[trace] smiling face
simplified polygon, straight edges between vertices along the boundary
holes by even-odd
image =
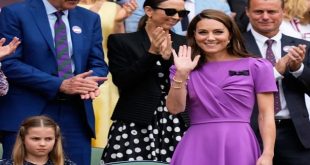
[[[227,46],[229,42],[230,38],[230,34],[228,30],[223,23],[220,22],[212,19],[202,19],[197,23],[194,36],[196,42],[199,47],[204,51],[207,56],[226,55],[227,53]]]
[[[250,0],[249,2],[249,6],[246,11],[247,11],[247,15],[254,30],[263,35],[269,38],[270,38],[276,35],[279,31],[279,27],[282,21],[283,15],[282,1],[280,0]]]
[[[56,9],[61,11],[64,10],[68,10],[72,9],[76,7],[80,0],[48,0]]]
[[[175,14],[171,16],[166,15],[166,12],[162,9],[175,9],[176,11],[180,11],[185,9],[183,0],[168,0],[161,3],[157,6],[153,8],[149,6],[148,5],[145,9],[145,12],[148,16],[149,17],[148,21],[150,21],[156,27],[162,27],[166,30],[170,30],[181,18],[180,18],[178,13]]]
[[[25,134],[24,142],[25,148],[27,152],[26,159],[29,160],[35,160],[38,158],[47,158],[48,160],[48,155],[52,150],[54,146],[56,140],[55,137],[55,132],[53,128],[51,127],[31,127],[33,128],[29,128],[26,135]]]

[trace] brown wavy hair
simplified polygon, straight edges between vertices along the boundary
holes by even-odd
[[[25,136],[28,134],[28,130],[31,128],[38,127],[44,127],[53,128],[55,133],[55,142],[54,146],[52,150],[49,154],[49,159],[56,165],[64,165],[64,153],[62,145],[62,138],[61,134],[60,129],[57,123],[50,118],[46,116],[35,116],[27,118],[23,121],[17,134],[16,140],[14,146],[12,154],[12,159],[14,163],[14,165],[23,165],[27,151],[26,151],[24,143]]]
[[[216,10],[210,9],[206,9],[208,10],[204,10],[193,18],[193,19],[190,23],[187,32],[187,37],[188,45],[192,47],[192,58],[193,60],[196,55],[201,55],[198,64],[196,68],[198,68],[202,66],[206,61],[206,55],[204,51],[197,45],[195,38],[195,32],[198,22],[199,22],[204,19],[210,19],[215,20],[222,23],[228,30],[230,34],[230,38],[231,38],[229,43],[227,46],[227,52],[232,55],[234,56],[243,57],[250,57],[249,53],[246,50],[242,37],[241,33],[238,27],[232,18],[223,12]]]

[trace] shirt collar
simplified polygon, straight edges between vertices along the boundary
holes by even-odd
[[[43,0],[44,5],[47,13],[48,15],[52,15],[56,12],[59,11],[47,0]],[[65,16],[66,15],[67,17],[68,13],[68,10],[64,10],[63,12]]]
[[[43,165],[53,165],[53,163],[49,158],[48,161]],[[37,165],[32,163],[31,162],[25,161],[24,161],[24,165]]]
[[[273,39],[276,43],[280,43],[282,37],[282,33],[279,31],[276,35],[271,38],[269,38],[260,34],[257,32],[252,28],[251,30],[254,37],[257,43],[258,42],[262,44],[260,45],[264,45],[267,40],[269,39]]]

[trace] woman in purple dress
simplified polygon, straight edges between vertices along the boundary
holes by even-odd
[[[177,55],[174,51],[174,65],[170,70],[171,86],[167,100],[167,107],[169,111],[174,114],[184,111],[186,103],[188,107],[191,121],[191,125],[187,132],[178,145],[172,158],[171,165],[189,165],[187,164],[199,165],[271,165],[272,163],[275,133],[273,94],[277,89],[273,76],[272,65],[267,61],[263,59],[251,57],[246,51],[238,28],[230,17],[221,12],[213,10],[204,10],[193,19],[189,26],[187,35],[189,46],[181,46]],[[259,124],[263,142],[263,152],[260,151],[259,145],[250,125],[250,118],[255,101],[257,99],[259,110]]]
[[[5,43],[6,39],[4,38],[0,39],[0,61],[6,56],[12,54],[10,53],[14,52],[17,47],[20,43],[20,41],[19,39],[15,37],[8,45],[4,46],[2,45]],[[8,91],[8,83],[4,74],[1,69],[0,70],[0,96],[1,96],[5,95]],[[0,64],[0,68],[1,68],[1,62]]]

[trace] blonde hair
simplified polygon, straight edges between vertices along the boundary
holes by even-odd
[[[294,18],[298,18],[301,22],[302,24],[309,23],[308,20],[309,19],[307,15],[309,15],[308,10],[308,4],[307,0],[285,0],[284,3],[284,19],[291,20]]]
[[[61,134],[60,129],[56,122],[46,116],[34,116],[28,118],[23,121],[17,134],[16,140],[14,146],[12,154],[12,159],[14,163],[14,165],[23,165],[27,151],[26,151],[24,143],[25,136],[28,134],[28,130],[31,128],[38,127],[44,127],[53,128],[55,133],[55,142],[54,146],[52,150],[49,154],[49,159],[54,163],[52,164],[60,165],[64,165],[65,158],[64,157],[64,153],[62,145],[62,138]]]

